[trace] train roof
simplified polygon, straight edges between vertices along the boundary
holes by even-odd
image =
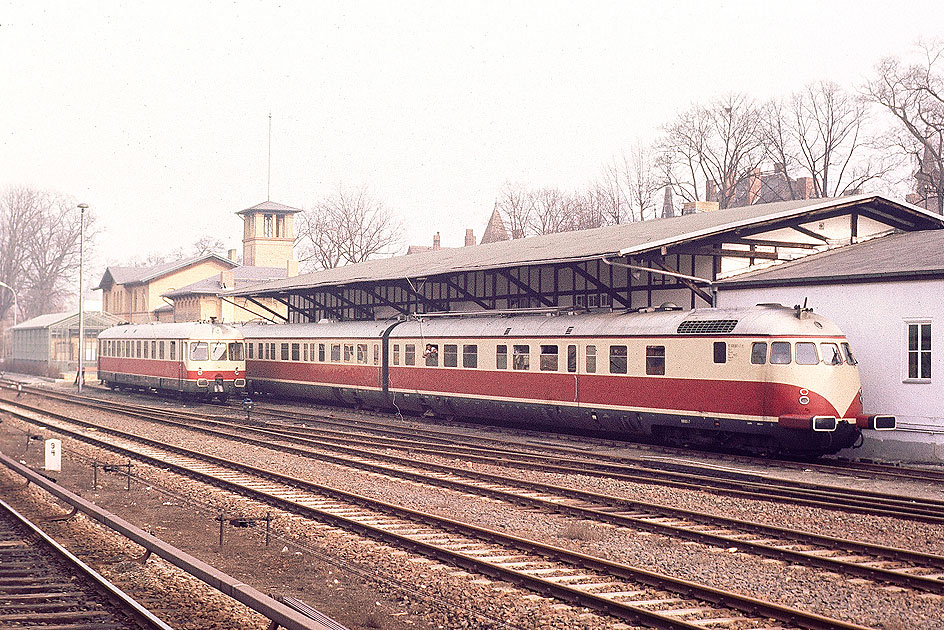
[[[547,337],[562,336],[585,337],[692,335],[726,334],[743,335],[841,335],[839,328],[827,319],[808,311],[802,313],[802,319],[797,318],[797,310],[777,304],[735,308],[709,308],[686,311],[681,310],[657,309],[650,312],[609,312],[555,315],[515,315],[507,317],[431,318],[420,321],[408,321],[392,330],[391,337],[439,336],[444,337]]]
[[[282,324],[258,323],[249,323],[240,327],[246,339],[271,339],[316,337],[323,338],[353,338],[378,337],[397,320],[383,320],[377,321],[355,321]]]
[[[125,324],[108,328],[98,335],[98,339],[228,339],[239,340],[243,338],[241,330],[236,327],[226,324],[206,322],[178,322],[168,323]]]
[[[650,312],[608,312],[565,314],[475,314],[420,317],[401,322],[392,329],[391,338],[437,337],[497,337],[522,338],[571,336],[576,337],[647,336],[725,334],[762,336],[773,335],[818,335],[841,336],[841,330],[828,319],[808,311],[797,317],[797,309],[774,304],[749,307],[709,308],[684,311],[677,308],[654,309]],[[381,321],[356,321],[295,324],[250,324],[242,327],[246,339],[294,339],[315,338],[334,339],[379,338],[396,320]]]

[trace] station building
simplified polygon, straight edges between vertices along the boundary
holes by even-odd
[[[294,256],[294,217],[300,210],[274,202],[266,201],[236,213],[243,221],[243,265],[236,262],[236,250],[230,250],[228,257],[211,254],[145,267],[108,266],[97,288],[103,291],[102,309],[129,323],[203,321],[213,318],[221,322],[245,321],[286,316],[286,307],[273,300],[263,300],[251,305],[244,299],[221,298],[220,294],[225,291],[244,288],[255,283],[297,275],[298,266]]]
[[[670,305],[684,308],[777,302],[802,304],[804,296],[819,311],[848,331],[870,373],[863,374],[868,408],[902,416],[906,427],[937,426],[936,414],[920,411],[920,405],[942,399],[940,389],[922,368],[928,360],[933,374],[944,369],[926,347],[935,318],[942,319],[941,286],[937,278],[944,255],[944,216],[879,195],[855,195],[836,198],[786,201],[723,209],[705,201],[684,210],[681,216],[572,232],[508,240],[362,263],[264,283],[227,293],[250,301],[274,300],[286,306],[285,322],[300,323],[324,320],[369,320],[441,312],[520,311],[530,309],[553,311],[606,309],[645,310]],[[818,278],[817,261],[835,261],[848,255],[847,268],[867,268],[869,277],[895,278],[896,283],[846,288],[847,278],[840,273],[811,293],[812,283],[788,295],[779,286],[739,285],[739,281],[810,268],[810,281]],[[899,379],[907,391],[891,394],[880,388],[875,369],[886,379]],[[887,267],[861,259],[878,255],[879,247],[888,258]],[[918,365],[917,379],[901,378],[903,366]],[[895,255],[914,266],[894,265]],[[861,302],[845,299],[854,291]],[[923,246],[928,248],[928,256],[917,255]],[[920,391],[919,402],[908,398]]]
[[[13,342],[12,361],[3,368],[16,372],[44,376],[57,377],[64,373],[76,373],[79,354],[79,320],[78,311],[42,315],[23,322],[12,328]],[[87,379],[94,378],[97,356],[97,335],[105,329],[120,323],[121,318],[110,313],[94,312],[84,312],[85,338],[85,354],[83,361],[86,371]]]

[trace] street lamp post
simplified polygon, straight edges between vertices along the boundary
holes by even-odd
[[[82,393],[84,382],[84,363],[85,343],[83,285],[84,231],[84,215],[85,211],[88,207],[86,203],[81,203],[77,206],[80,210],[80,245],[79,268],[79,346],[77,370],[77,389],[78,393]]]

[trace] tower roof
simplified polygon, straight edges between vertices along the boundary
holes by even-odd
[[[301,210],[271,201],[265,201],[249,208],[237,212],[235,213],[240,215],[253,213],[261,211],[286,214],[292,214],[301,212]]]
[[[486,227],[480,243],[483,244],[509,240],[509,235],[498,211],[497,207],[495,207]]]

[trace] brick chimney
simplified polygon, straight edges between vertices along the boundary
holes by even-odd
[[[688,202],[684,203],[682,213],[684,215],[714,211],[719,209],[719,203],[711,201],[696,201],[694,202]]]
[[[237,261],[237,250],[235,249],[231,249],[227,250],[227,257],[230,261],[235,262]]]
[[[224,270],[220,272],[220,279],[219,281],[221,289],[230,290],[235,288],[235,274],[234,270]]]
[[[466,229],[465,238],[465,245],[466,247],[475,245],[475,239],[473,229]]]
[[[441,249],[440,242],[440,233],[438,232],[434,235],[433,240],[433,244],[432,249],[433,251],[437,251]]]

